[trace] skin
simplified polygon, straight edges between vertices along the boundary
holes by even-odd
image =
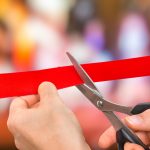
[[[135,132],[136,132],[137,136],[147,145],[150,145],[150,109],[138,115],[135,115],[125,118],[124,123],[125,121],[125,124]],[[104,149],[106,149],[110,147],[110,146],[116,142],[116,136],[115,138],[116,133],[112,126],[110,128],[105,131],[101,136],[99,140],[99,146]],[[126,143],[124,147],[125,150],[144,150],[141,146],[134,144],[130,143]]]
[[[10,107],[10,112],[8,120],[8,127],[10,131],[14,137],[16,147],[21,150],[61,150],[69,150],[73,148],[75,150],[90,150],[90,149],[83,136],[81,129],[77,120],[74,115],[63,103],[57,92],[56,87],[52,83],[44,82],[39,87],[38,91],[39,95],[37,96],[34,95],[30,96],[19,97],[15,99],[12,103]]]
[[[78,150],[90,150],[90,149],[83,136],[81,129],[77,120],[74,115],[64,104],[58,94],[56,88],[53,84],[48,82],[43,82],[39,87],[37,96],[35,95],[21,97],[15,98],[10,107],[10,112],[7,124],[10,131],[13,134],[15,142],[17,148],[21,150],[71,150],[69,149]],[[150,109],[140,114],[128,117],[124,120],[125,124],[130,128],[136,132],[136,133],[141,139],[145,144],[150,145]],[[115,131],[111,126],[108,130],[106,130],[99,140],[99,146],[104,149],[106,149],[116,142]],[[143,148],[138,145],[133,144],[129,143],[125,143],[125,150],[143,150]]]

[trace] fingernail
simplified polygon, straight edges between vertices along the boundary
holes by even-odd
[[[135,125],[139,125],[143,123],[143,119],[139,116],[129,116],[131,117],[127,117],[126,120],[131,124]]]

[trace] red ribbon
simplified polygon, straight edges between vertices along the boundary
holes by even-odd
[[[65,66],[67,67],[62,67],[43,70],[34,71],[28,72],[10,73],[6,74],[0,74],[0,98],[16,96],[27,95],[32,94],[36,94],[39,84],[44,81],[49,81],[55,84],[58,89],[65,88],[71,86],[72,86],[83,83],[79,76],[76,72],[73,66]],[[150,76],[150,56],[146,56],[144,57],[143,57],[128,59],[113,61],[97,63],[87,64],[82,65],[89,75],[95,82],[102,81],[113,80],[127,78],[145,76]]]

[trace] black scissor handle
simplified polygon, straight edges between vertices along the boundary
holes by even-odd
[[[134,114],[139,114],[143,112],[148,109],[150,109],[150,102],[146,102],[148,103],[142,103],[137,105],[132,109],[131,113]]]
[[[127,128],[123,128],[119,130],[116,132],[116,137],[118,145],[118,150],[124,150],[124,146],[126,142],[134,143],[140,145],[146,150],[150,150],[149,147],[144,144],[131,130]]]

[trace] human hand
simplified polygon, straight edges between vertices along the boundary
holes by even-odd
[[[140,114],[127,117],[124,121],[126,125],[134,131],[137,135],[146,145],[150,145],[150,109]],[[105,149],[109,147],[116,142],[116,133],[112,126],[110,128],[106,130],[100,138],[99,141],[99,145],[100,147]],[[142,147],[136,144],[130,143],[126,143],[124,147],[125,150],[145,150]]]
[[[8,120],[8,127],[10,131],[13,135],[15,140],[16,147],[21,150],[68,150],[72,149],[77,150],[90,150],[89,146],[86,143],[82,133],[81,129],[77,120],[74,115],[63,103],[60,98],[54,85],[47,82],[45,82],[40,85],[38,90],[39,96],[34,95],[30,96],[19,97],[15,99],[12,103],[10,107],[10,112]]]

